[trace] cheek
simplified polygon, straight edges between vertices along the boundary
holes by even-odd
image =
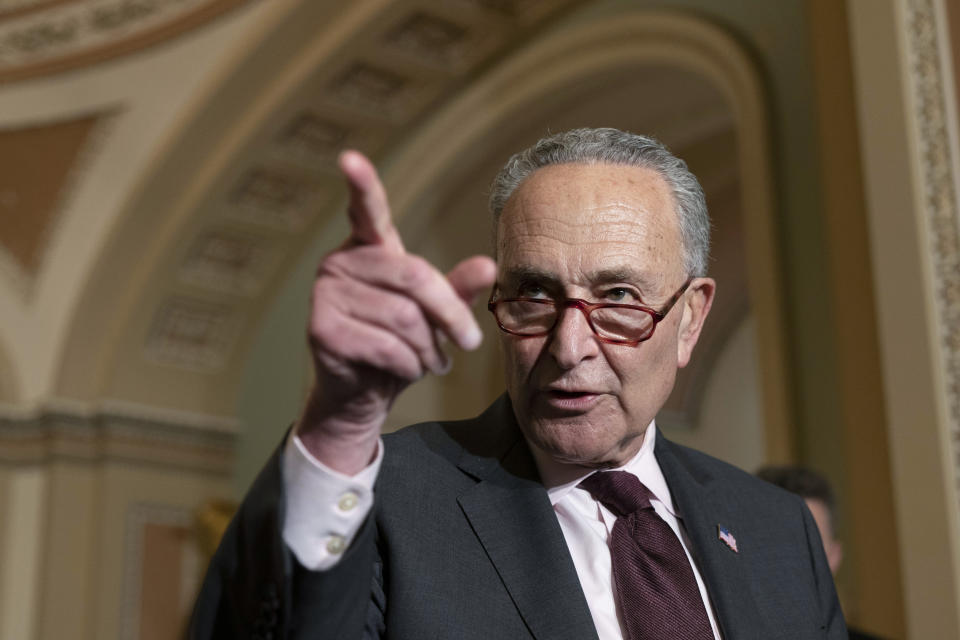
[[[535,338],[518,339],[504,334],[501,338],[500,344],[505,366],[508,385],[513,386],[524,383],[529,377],[530,372],[533,368],[543,347],[543,339]]]
[[[629,412],[649,413],[652,406],[655,413],[659,408],[659,404],[665,401],[673,387],[676,371],[676,346],[672,341],[655,342],[649,341],[628,352],[609,353],[607,359],[621,386],[620,402]]]

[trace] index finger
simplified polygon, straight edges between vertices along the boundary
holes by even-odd
[[[404,248],[398,232],[393,224],[386,192],[374,166],[364,155],[356,151],[349,150],[342,152],[338,160],[339,167],[347,182],[350,193],[348,212],[351,223],[351,239],[354,243],[368,245],[379,244],[400,253],[404,253]]]

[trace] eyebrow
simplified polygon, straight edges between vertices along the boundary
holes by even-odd
[[[615,282],[631,283],[640,289],[641,293],[651,294],[656,291],[655,281],[652,276],[642,273],[626,265],[618,265],[606,268],[588,274],[588,279],[591,284],[599,284]],[[528,280],[553,284],[561,284],[560,279],[553,273],[528,264],[519,264],[507,270],[505,274],[505,279],[512,282]]]
[[[604,269],[590,274],[590,281],[596,283],[623,282],[634,284],[643,292],[651,293],[655,290],[655,283],[653,278],[627,266],[617,266],[610,268]]]
[[[528,264],[521,264],[510,268],[506,272],[504,277],[508,280],[513,281],[532,280],[545,282],[558,283],[559,279],[555,275],[551,273]]]

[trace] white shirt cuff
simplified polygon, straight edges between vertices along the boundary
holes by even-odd
[[[331,469],[310,454],[297,435],[291,433],[284,448],[283,459],[283,480],[286,499],[286,513],[283,528],[283,539],[303,566],[311,570],[322,570],[331,568],[339,561],[359,530],[373,505],[373,488],[383,457],[383,443],[378,441],[376,457],[371,464],[354,476],[345,475]]]

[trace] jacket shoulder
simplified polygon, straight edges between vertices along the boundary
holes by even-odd
[[[390,459],[390,465],[430,461],[434,463],[447,463],[455,465],[466,455],[476,458],[498,460],[521,437],[508,401],[502,397],[480,415],[469,419],[453,421],[431,421],[408,426],[383,437],[385,449],[385,465]]]
[[[725,493],[737,497],[739,502],[749,503],[751,509],[769,508],[776,510],[788,510],[794,515],[803,502],[799,497],[763,480],[744,470],[729,463],[697,450],[672,442],[658,433],[656,452],[661,465],[671,468],[679,467],[689,474],[699,483],[703,485],[718,483],[725,488]]]

